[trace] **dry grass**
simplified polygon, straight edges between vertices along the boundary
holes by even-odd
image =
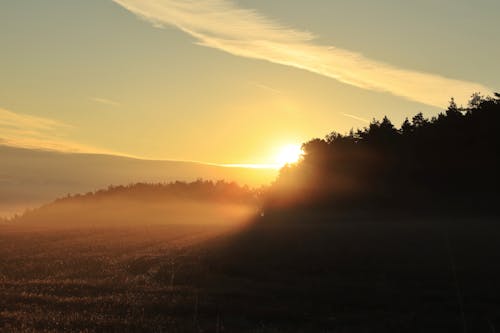
[[[495,222],[470,221],[459,223],[404,221],[329,221],[318,216],[305,222],[301,216],[268,216],[236,234],[226,225],[177,225],[84,229],[34,229],[0,226],[0,332],[335,332],[458,332],[463,331],[444,233],[448,232],[464,304],[466,324],[469,332],[493,332],[500,327],[500,260],[497,242],[500,232]]]

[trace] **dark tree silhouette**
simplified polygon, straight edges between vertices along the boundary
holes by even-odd
[[[148,205],[179,205],[179,203],[191,203],[217,205],[246,205],[257,206],[259,202],[259,195],[262,189],[252,189],[247,186],[240,186],[235,182],[199,180],[192,182],[179,181],[168,183],[138,183],[125,186],[109,186],[109,188],[83,194],[69,195],[35,209],[26,211],[23,215],[12,217],[11,222],[23,222],[58,219],[62,219],[70,225],[75,220],[80,219],[90,223],[94,222],[100,219],[99,213],[106,215],[107,212],[112,211],[120,207],[115,217],[124,218],[132,212],[136,214],[138,223],[150,213],[147,209]],[[100,207],[99,212],[92,212],[96,207]],[[67,204],[72,209],[64,209]],[[80,211],[84,216],[77,216]],[[88,220],[86,216],[93,216]],[[132,202],[133,207],[129,207]]]
[[[366,128],[344,135],[334,132],[321,139],[313,139],[303,145],[304,157],[301,163],[284,167],[277,180],[268,192],[266,201],[268,209],[275,207],[312,206],[334,211],[351,210],[376,210],[382,212],[406,212],[410,214],[429,212],[482,212],[486,214],[496,213],[495,204],[498,198],[498,134],[500,130],[500,93],[488,98],[474,93],[466,108],[458,107],[453,98],[445,112],[429,120],[421,112],[414,116],[410,122],[407,118],[397,130],[386,116],[381,121],[373,120]]]

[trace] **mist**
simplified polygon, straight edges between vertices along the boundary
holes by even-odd
[[[269,184],[277,175],[277,169],[258,169],[235,167],[225,167],[192,162],[144,160],[108,155],[65,153],[50,151],[17,148],[0,145],[0,158],[2,162],[0,166],[0,217],[10,217],[16,214],[22,214],[25,210],[34,208],[70,194],[81,194],[105,188],[111,185],[125,185],[135,183],[165,183],[176,180],[183,181],[194,181],[198,179],[225,180],[256,187]]]

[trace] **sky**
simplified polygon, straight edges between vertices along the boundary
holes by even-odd
[[[8,0],[0,2],[0,144],[66,151],[105,153],[152,159],[183,160],[222,164],[271,164],[283,146],[298,144],[333,131],[343,132],[366,126],[371,119],[387,115],[396,125],[420,111],[429,117],[443,110],[452,96],[462,105],[473,92],[489,93],[500,90],[500,35],[500,2],[496,0],[427,0],[417,1],[395,0],[197,0]]]

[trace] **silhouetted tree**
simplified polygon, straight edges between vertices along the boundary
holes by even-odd
[[[401,130],[402,134],[409,134],[413,132],[414,128],[414,127],[406,117],[401,127]]]
[[[412,118],[412,124],[414,128],[420,128],[424,127],[429,123],[428,120],[424,117],[422,113],[421,112],[417,114]]]

